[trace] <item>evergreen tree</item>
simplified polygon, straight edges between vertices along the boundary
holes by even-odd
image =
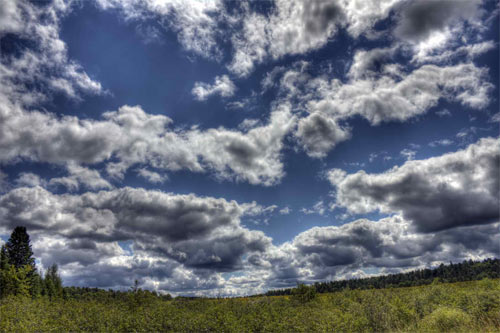
[[[21,296],[26,297],[30,295],[30,291],[31,279],[29,276],[31,272],[32,268],[28,265],[22,266],[16,269],[14,265],[9,265],[7,269],[1,271],[2,288],[1,289],[1,297],[10,296],[8,295]]]
[[[26,265],[31,267],[31,272],[30,277],[36,269],[35,265],[35,261],[31,247],[30,240],[29,236],[25,228],[27,227],[19,226],[14,229],[10,237],[10,238],[6,244],[7,253],[9,261],[9,263],[18,269]]]
[[[45,295],[49,296],[50,299],[54,298],[58,298],[62,297],[63,288],[62,285],[62,280],[58,273],[58,265],[54,264],[47,269],[44,280],[44,291]]]
[[[5,270],[8,268],[9,262],[6,246],[4,245],[2,245],[0,251],[0,270]]]

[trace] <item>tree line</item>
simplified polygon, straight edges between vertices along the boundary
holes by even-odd
[[[346,289],[376,289],[400,287],[420,286],[430,284],[435,281],[444,282],[460,282],[476,280],[480,280],[484,278],[500,279],[500,259],[493,259],[489,258],[482,261],[476,261],[470,260],[459,263],[446,265],[442,264],[436,268],[432,269],[420,269],[409,272],[365,278],[333,281],[325,282],[317,282],[308,288],[314,288],[317,293],[327,293],[340,291]],[[293,295],[296,288],[281,289],[271,290],[265,294],[269,296],[288,295]]]

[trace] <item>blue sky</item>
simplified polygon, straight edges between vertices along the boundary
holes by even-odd
[[[498,256],[498,162],[499,84],[498,5],[493,1],[365,1],[358,8],[346,1],[266,2],[100,0],[96,1],[3,2],[0,6],[1,77],[0,105],[0,235],[5,241],[15,225],[27,225],[40,268],[59,263],[65,284],[125,288],[137,277],[143,287],[177,294],[240,295],[306,282],[355,277],[412,269],[452,261]]]

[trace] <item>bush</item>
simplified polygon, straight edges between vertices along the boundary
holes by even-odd
[[[461,310],[456,308],[444,307],[438,307],[437,309],[423,319],[421,325],[424,330],[444,332],[457,331],[469,331],[472,323],[472,318],[468,314]]]
[[[312,301],[315,297],[316,299],[316,288],[313,286],[307,286],[304,284],[298,284],[298,286],[292,290],[292,298],[300,303],[306,303]]]

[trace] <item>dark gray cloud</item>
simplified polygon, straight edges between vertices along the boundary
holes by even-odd
[[[410,220],[419,231],[430,232],[468,225],[487,224],[498,220],[499,214],[500,151],[498,139],[484,138],[463,150],[425,160],[408,161],[400,167],[393,168],[381,174],[366,174],[363,170],[339,179],[337,171],[333,172],[331,181],[337,188],[336,200],[338,205],[346,207],[348,211],[355,213],[365,213],[376,210],[387,213],[401,212],[406,219]]]
[[[299,139],[309,155],[313,157],[323,157],[338,143],[349,139],[351,135],[349,129],[342,128],[334,120],[317,112],[312,114],[307,117],[300,120],[298,124],[298,128],[295,134]]]
[[[256,204],[240,205],[233,201],[189,195],[176,195],[155,191],[127,188],[76,195],[56,195],[40,187],[16,188],[0,197],[0,233],[7,234],[17,225],[27,226],[33,239],[35,256],[41,260],[41,264],[45,267],[55,262],[60,265],[65,279],[70,283],[104,286],[120,286],[131,279],[113,281],[111,272],[108,277],[106,271],[134,276],[149,277],[158,283],[178,273],[178,285],[186,274],[194,281],[203,285],[203,279],[195,276],[202,275],[214,276],[221,272],[231,272],[253,264],[245,259],[253,253],[265,252],[272,241],[261,232],[248,230],[240,225],[240,217]],[[130,242],[130,251],[120,246],[119,241]],[[98,281],[89,274],[89,281],[85,272],[90,271],[99,276]],[[163,262],[167,264],[168,270],[162,269]],[[193,283],[192,288],[196,289],[197,285]]]
[[[376,221],[362,219],[339,226],[315,227],[299,234],[294,240],[264,254],[264,261],[269,262],[268,284],[274,288],[293,285],[297,281],[313,281],[345,277],[360,277],[370,275],[366,272],[396,272],[411,268],[426,267],[431,263],[447,262],[451,261],[456,262],[468,259],[480,259],[499,255],[500,251],[498,247],[499,223],[469,227],[460,227],[429,234],[414,232],[412,223],[399,216],[394,216]]]
[[[460,22],[463,20],[474,18],[478,13],[478,8],[482,0],[455,1],[451,0],[428,0],[426,1],[413,1],[403,6],[399,14],[399,23],[395,31],[396,36],[402,39],[410,41],[418,41],[427,39],[433,32],[441,31],[453,24]]]
[[[338,5],[336,1],[328,0],[324,0],[320,1],[310,1],[304,2],[302,17],[304,21],[304,25],[307,32],[315,35],[319,35],[325,33],[331,24],[337,24],[343,21],[345,15],[342,8]]]

